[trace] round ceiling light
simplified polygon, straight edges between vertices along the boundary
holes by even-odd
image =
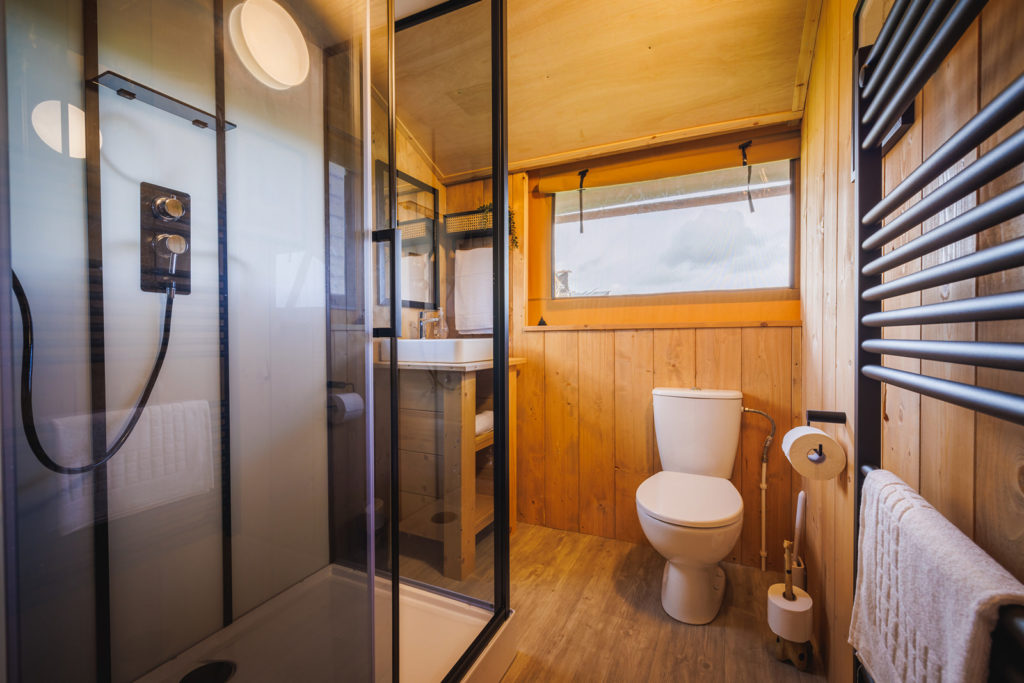
[[[310,63],[308,48],[298,25],[285,9],[273,0],[245,0],[232,10],[229,17],[229,31],[232,43],[241,61],[254,77],[269,88],[283,90],[300,84],[308,77]]]

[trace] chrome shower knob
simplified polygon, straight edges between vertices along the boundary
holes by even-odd
[[[168,256],[171,254],[178,255],[185,253],[188,249],[188,242],[183,236],[175,234],[162,234],[157,237],[157,248],[161,251],[166,251]]]
[[[153,243],[156,253],[162,257],[169,259],[168,274],[175,275],[177,268],[177,260],[178,256],[188,251],[189,245],[185,237],[175,234],[165,234],[157,235]]]
[[[154,215],[164,221],[171,222],[181,219],[185,213],[185,208],[183,202],[174,196],[163,196],[154,200],[152,206]]]

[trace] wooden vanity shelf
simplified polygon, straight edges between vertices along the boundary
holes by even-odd
[[[482,410],[494,409],[491,391],[491,361],[466,363],[399,362],[399,530],[403,533],[441,542],[443,546],[443,575],[460,580],[472,573],[475,567],[476,535],[495,522],[493,458],[481,467],[478,461],[494,443],[494,430],[475,435],[476,415]],[[509,373],[509,413],[510,530],[515,530],[516,378],[524,359],[511,359]],[[386,365],[380,364],[377,371],[386,372]],[[462,520],[473,520],[465,525]]]

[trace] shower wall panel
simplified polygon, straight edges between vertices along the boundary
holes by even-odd
[[[325,229],[324,210],[323,53],[308,38],[311,70],[304,83],[284,91],[270,90],[247,72],[228,42],[225,51],[227,118],[239,127],[227,134],[227,175],[232,437],[232,533],[234,609],[236,617],[328,564],[328,502],[326,426]],[[225,2],[226,16],[237,3]]]

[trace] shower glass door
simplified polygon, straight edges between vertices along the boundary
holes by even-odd
[[[9,159],[10,265],[4,250],[2,285],[9,293],[11,265],[17,274],[32,321],[31,413],[22,365],[27,316],[16,304],[10,320],[14,363],[2,368],[6,412],[4,466],[7,608],[9,680],[180,680],[194,670],[239,680],[373,680],[373,561],[380,530],[374,515],[372,425],[369,204],[368,73],[371,17],[365,0],[141,0],[8,0],[5,4]],[[128,423],[132,430],[115,453],[111,447]]]

